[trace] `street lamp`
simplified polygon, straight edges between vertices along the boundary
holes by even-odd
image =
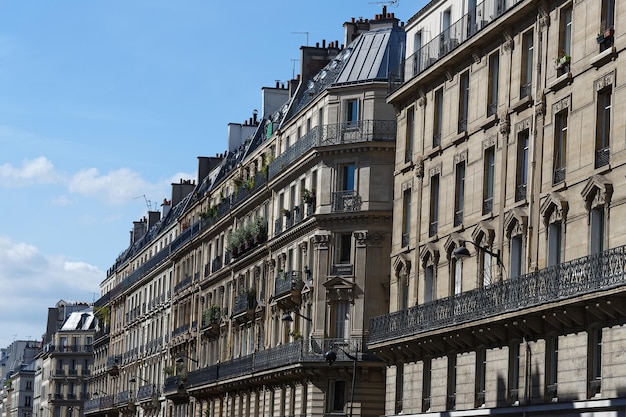
[[[478,250],[482,251],[487,254],[496,259],[496,263],[503,269],[506,275],[506,270],[501,258],[499,249],[495,251],[495,252],[486,247],[483,247],[474,242],[470,240],[460,241],[461,244],[469,243],[476,247]],[[466,246],[459,246],[453,251],[452,255],[457,259],[462,261],[462,260],[471,256],[469,251]]]
[[[130,384],[131,383],[133,383],[137,382],[137,379],[139,379],[144,382],[149,384],[149,381],[141,377],[137,376],[134,376],[129,379]]]
[[[292,316],[291,316],[290,312],[286,312],[282,317],[282,321],[285,322],[292,322],[294,321]],[[310,322],[312,322],[312,319],[301,314],[298,311],[294,310],[293,313],[298,316]]]
[[[337,359],[337,349],[341,350],[347,357],[353,361],[353,368],[351,390],[351,399],[349,417],[353,416],[354,397],[355,389],[356,367],[358,359],[358,348],[355,356],[349,353],[340,346],[336,344],[332,344],[329,351],[326,352],[324,356],[329,366],[333,365],[333,364]]]
[[[180,356],[175,359],[175,363],[178,364],[183,364],[185,358],[193,362],[197,365],[199,364],[198,360],[192,358],[188,356],[184,355],[185,356]]]

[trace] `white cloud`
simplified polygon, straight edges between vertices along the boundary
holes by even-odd
[[[0,185],[11,187],[17,187],[36,184],[42,184],[55,183],[59,181],[60,177],[56,171],[51,161],[45,157],[41,156],[33,159],[25,159],[20,167],[7,163],[0,166]]]
[[[72,176],[69,185],[69,192],[90,196],[94,196],[110,204],[123,204],[156,188],[155,186],[142,179],[139,174],[126,168],[122,168],[105,174],[100,174],[97,168],[88,168],[80,171]]]
[[[38,340],[46,327],[47,309],[55,305],[60,299],[91,302],[97,295],[99,284],[105,276],[104,272],[89,264],[82,262],[70,261],[61,256],[52,256],[41,253],[36,246],[12,241],[6,237],[0,236],[0,306],[0,346],[6,346],[10,342],[9,338],[16,335],[20,340],[30,336]]]

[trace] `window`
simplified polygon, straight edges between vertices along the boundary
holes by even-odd
[[[522,57],[521,74],[520,99],[531,96],[532,86],[533,69],[534,37],[534,33],[532,30],[523,34],[522,41]]]
[[[425,412],[429,411],[431,407],[431,398],[432,362],[431,358],[426,357],[423,362],[423,369],[422,392],[422,411]]]
[[[454,410],[456,405],[456,401],[457,363],[457,359],[456,354],[453,353],[448,355],[447,374],[447,395],[446,410]]]
[[[555,116],[555,128],[553,164],[554,169],[553,176],[553,185],[563,182],[565,180],[566,166],[567,140],[568,118],[568,111],[562,111]]]
[[[356,124],[359,120],[359,101],[356,99],[346,100],[346,121],[349,125]]]
[[[495,169],[495,147],[493,146],[485,150],[484,156],[483,183],[483,207],[482,214],[492,213],[493,209],[494,181]]]
[[[346,382],[341,380],[331,380],[329,382],[327,412],[334,413],[338,412],[340,413],[344,412],[344,408],[346,403]]]
[[[589,397],[591,398],[600,393],[601,389],[602,369],[602,328],[592,328],[588,334],[588,357],[589,363],[588,368],[589,390]]]
[[[545,393],[546,401],[553,401],[557,399],[558,367],[558,336],[549,337],[546,341],[546,367],[545,371],[546,375],[546,384]]]
[[[604,215],[605,215],[603,206],[598,206],[590,209],[590,254],[593,255],[601,253],[604,249],[605,224]]]
[[[463,223],[464,201],[465,175],[465,161],[457,163],[456,167],[455,188],[455,201],[454,222],[454,226],[459,226]]]
[[[524,130],[518,135],[517,146],[516,182],[515,195],[515,201],[520,201],[525,199],[527,194],[528,168],[529,136],[529,130]]]
[[[510,262],[511,278],[519,276],[522,274],[523,248],[523,239],[521,235],[511,236],[510,243]]]
[[[598,168],[609,164],[610,144],[609,140],[610,138],[611,111],[611,89],[610,86],[598,92],[597,97],[596,139],[595,167]]]
[[[491,116],[496,114],[498,105],[498,95],[499,73],[499,51],[489,56],[489,69],[488,92],[488,99],[487,116]]]
[[[567,6],[562,9],[560,14],[559,43],[559,52],[567,55],[571,55],[572,29],[572,6]]]
[[[460,75],[460,79],[459,83],[460,87],[458,123],[458,133],[466,132],[467,128],[468,113],[469,101],[469,70]]]
[[[562,228],[560,222],[553,222],[548,225],[547,231],[548,235],[547,256],[547,267],[558,265],[561,261],[561,254]]]
[[[414,42],[412,60],[413,58],[413,71],[411,75],[413,76],[421,72],[422,68],[421,52],[422,44],[422,32],[420,31],[414,35]]]
[[[613,46],[614,42],[614,36],[613,38],[614,31],[615,9],[615,0],[602,0],[601,15],[601,23],[600,30],[602,31],[601,38],[599,36],[598,41],[600,45],[600,50],[601,52]]]
[[[424,288],[424,302],[426,303],[434,300],[435,284],[435,276],[434,278],[435,271],[433,265],[429,265],[425,267]]]
[[[349,327],[350,317],[350,303],[347,301],[339,301],[334,304],[334,338],[339,339],[345,339],[349,338],[349,333],[350,325]]]
[[[409,244],[411,225],[411,189],[409,188],[403,192],[403,205],[402,228],[402,239],[401,246],[406,248]]]
[[[479,265],[479,272],[481,275],[479,282],[479,287],[486,287],[492,283],[492,256],[484,250],[480,250],[478,253]]]
[[[476,352],[476,367],[475,371],[476,375],[475,386],[475,407],[480,407],[485,405],[486,376],[486,348],[479,348]]]
[[[412,159],[413,150],[413,146],[415,127],[415,107],[410,107],[407,111],[406,131],[405,144],[405,162],[410,162]]]
[[[443,87],[435,91],[434,103],[433,138],[433,147],[438,147],[441,143],[442,128],[443,118]]]
[[[518,404],[519,400],[519,381],[520,359],[520,346],[517,342],[509,345],[508,358],[508,405]]]
[[[336,246],[336,255],[335,262],[341,264],[347,264],[351,262],[352,237],[351,233],[343,233],[337,235]]]
[[[439,174],[438,174],[431,177],[430,198],[430,215],[429,236],[435,236],[437,233],[438,224],[439,204]]]
[[[451,256],[450,261],[450,291],[451,295],[457,295],[461,293],[462,289],[462,262],[458,260],[453,256]]]
[[[344,165],[341,169],[341,180],[340,185],[342,191],[350,191],[354,190],[355,178],[355,164],[350,164],[348,165]]]

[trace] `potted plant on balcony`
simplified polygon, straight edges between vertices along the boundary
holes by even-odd
[[[266,237],[266,228],[265,221],[261,216],[256,216],[252,224],[253,239],[253,243],[256,244],[262,243]]]
[[[238,228],[237,230],[232,231],[228,234],[227,239],[226,249],[232,253],[233,257],[239,256],[240,251],[240,247],[242,243],[241,237],[241,233]]]
[[[560,70],[565,68],[569,65],[571,61],[571,57],[564,51],[562,51],[557,59],[555,59],[556,68]]]
[[[313,195],[311,191],[305,188],[301,191],[302,200],[307,204],[311,204],[313,201]]]

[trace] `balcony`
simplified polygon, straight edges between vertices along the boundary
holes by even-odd
[[[353,212],[361,210],[361,198],[356,191],[352,190],[348,190],[346,191],[336,191],[331,194],[331,212],[335,213],[342,212]]]
[[[250,315],[250,313],[254,314],[254,310],[257,304],[256,293],[256,289],[253,287],[239,293],[235,297],[233,311],[232,316],[235,317],[240,316],[244,313]]]
[[[114,405],[120,409],[124,409],[126,408],[130,410],[134,410],[134,403],[132,397],[131,390],[126,390],[121,392],[120,392],[115,396],[115,400]]]
[[[327,364],[324,355],[333,344],[339,344],[348,352],[358,352],[359,362],[379,362],[379,360],[364,349],[364,345],[361,339],[338,340],[334,339],[305,339],[255,352],[254,354],[234,359],[190,372],[185,385],[187,390],[191,392],[195,389],[209,390],[214,389],[216,393],[224,387],[220,384],[226,380],[236,378],[254,373],[256,374],[281,367],[281,378],[288,378],[288,372],[284,368],[290,366],[294,368],[294,379],[301,378],[302,367],[327,369]],[[337,353],[337,362],[353,362],[340,349]],[[239,384],[251,383],[249,379],[243,378]]]
[[[425,44],[413,54],[405,59],[397,69],[391,71],[389,75],[388,90],[390,94],[398,90],[406,82],[422,73],[445,57],[462,44],[483,30],[492,22],[497,19],[523,0],[485,0],[478,5],[440,34],[433,37],[431,41]]]
[[[396,130],[396,122],[389,120],[363,120],[355,122],[333,124],[313,127],[309,132],[299,139],[281,155],[277,157],[269,164],[268,171],[268,179],[271,179],[280,174],[288,166],[309,151],[315,148],[345,144],[379,141],[395,142]]]
[[[530,337],[543,334],[546,326],[552,325],[557,329],[570,328],[575,330],[584,327],[585,322],[621,315],[619,294],[626,288],[626,246],[620,246],[601,253],[576,259],[551,267],[452,296],[433,301],[372,319],[370,323],[370,347],[391,344],[400,339],[406,344],[408,339],[417,342],[427,333],[431,342],[427,348],[438,349],[437,337],[446,337],[446,333],[454,329],[455,343],[467,343],[468,350],[477,339],[490,343],[506,343],[506,334],[516,330]],[[489,332],[482,332],[481,326],[488,326]]]
[[[173,401],[176,405],[176,403],[185,402],[188,400],[188,394],[185,387],[185,381],[181,376],[176,375],[174,376],[170,376],[165,379],[163,390],[163,394],[167,399]]]
[[[280,297],[287,294],[291,294],[292,291],[300,292],[304,285],[301,271],[288,271],[286,272],[280,271],[276,277],[275,284],[274,297]]]
[[[221,307],[217,305],[213,305],[204,310],[202,314],[202,331],[211,333],[214,335],[219,335],[219,331],[220,327],[222,312]]]

